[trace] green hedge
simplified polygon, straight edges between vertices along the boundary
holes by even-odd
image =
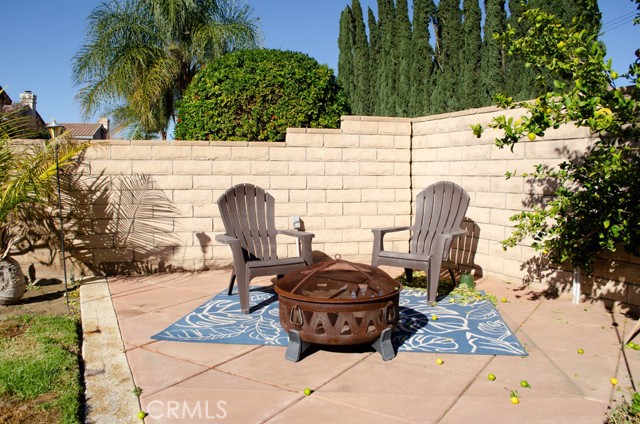
[[[178,118],[173,137],[179,140],[237,140],[260,141],[284,141],[287,127],[306,128],[339,128],[340,116],[351,113],[348,102],[331,69],[303,53],[266,49],[240,51],[228,54],[208,65],[195,76],[178,107]]]

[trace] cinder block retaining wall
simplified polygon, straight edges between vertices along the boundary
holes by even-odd
[[[566,289],[570,283],[570,273],[545,268],[530,247],[520,246],[504,252],[499,242],[511,233],[509,216],[525,208],[531,194],[550,194],[520,178],[504,179],[506,170],[529,171],[536,163],[556,164],[560,158],[584,152],[590,142],[588,130],[567,126],[547,133],[544,138],[501,151],[492,143],[497,133],[487,129],[480,140],[472,134],[470,124],[487,123],[502,111],[492,107],[415,119],[346,116],[338,130],[288,129],[286,143],[169,141],[112,141],[90,148],[74,189],[74,209],[68,213],[76,218],[74,244],[69,250],[74,257],[92,265],[90,272],[144,272],[209,269],[231,265],[230,249],[215,242],[215,235],[224,231],[215,202],[226,188],[245,181],[265,188],[275,197],[278,227],[292,230],[291,215],[301,216],[306,230],[316,234],[313,244],[315,253],[369,262],[372,246],[371,228],[396,225],[410,225],[414,196],[424,187],[438,180],[451,180],[463,186],[472,195],[466,223],[470,235],[454,247],[453,256],[463,269],[473,268],[476,273],[490,274],[511,282],[543,282],[553,288]],[[619,252],[598,263],[594,275],[583,282],[585,293],[640,305],[640,259]],[[394,243],[398,249],[407,247],[407,234],[396,234]],[[285,243],[282,254],[294,252],[295,246]],[[519,117],[519,110],[506,112]]]

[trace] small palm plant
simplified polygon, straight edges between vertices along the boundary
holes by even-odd
[[[17,261],[10,256],[12,246],[25,235],[24,217],[38,208],[49,215],[54,215],[57,197],[56,188],[56,175],[58,168],[62,169],[76,163],[75,159],[87,146],[71,139],[68,134],[49,140],[29,140],[24,142],[10,141],[26,136],[31,124],[30,118],[22,116],[18,110],[0,116],[0,304],[16,303],[25,292],[26,284],[24,276]]]

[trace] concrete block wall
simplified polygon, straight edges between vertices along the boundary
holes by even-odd
[[[533,186],[524,177],[505,179],[506,171],[528,172],[537,163],[554,165],[567,155],[583,153],[591,141],[588,131],[567,125],[534,141],[517,144],[513,150],[497,148],[493,143],[498,131],[487,129],[479,140],[472,133],[471,124],[488,124],[494,116],[505,113],[517,117],[521,110],[502,111],[492,107],[420,118],[343,117],[340,129],[288,129],[286,143],[112,140],[90,147],[71,192],[73,205],[67,213],[75,221],[70,254],[79,262],[92,264],[86,272],[145,272],[210,269],[231,265],[230,248],[215,242],[215,235],[224,231],[215,200],[230,186],[247,181],[262,187],[275,197],[277,227],[292,230],[291,216],[300,216],[307,231],[315,233],[313,248],[317,255],[369,262],[372,248],[371,228],[411,224],[414,197],[427,185],[440,180],[451,180],[463,186],[472,197],[465,223],[469,235],[453,246],[452,257],[460,267],[513,282],[542,282],[562,291],[570,286],[570,273],[547,267],[530,247],[523,245],[504,251],[499,242],[511,234],[510,216],[529,207],[531,197],[553,194],[553,189]],[[620,252],[598,261],[594,275],[583,283],[588,294],[640,305],[640,259]],[[407,249],[408,233],[395,233],[390,241],[394,249]],[[280,254],[294,254],[296,246],[283,237]]]
[[[110,199],[100,217],[93,215],[82,224],[88,231],[81,244],[84,253],[80,257],[104,264],[114,264],[110,272],[122,272],[128,262],[135,262],[132,271],[198,270],[231,265],[230,248],[215,242],[215,235],[225,231],[215,202],[227,188],[239,183],[251,183],[266,189],[276,199],[276,225],[282,229],[292,229],[291,216],[300,216],[306,230],[315,234],[313,245],[315,254],[348,258],[369,262],[372,246],[371,228],[392,225],[408,225],[410,218],[410,161],[411,121],[407,119],[352,117],[345,117],[339,130],[313,129],[289,129],[286,143],[240,142],[139,141],[111,141],[91,148],[87,153],[82,175],[85,187],[107,186]],[[282,256],[295,253],[296,247],[289,238],[283,237],[280,246]],[[122,196],[123,191],[146,192],[147,199],[141,200],[144,195]],[[139,175],[148,178],[146,187],[140,186]],[[76,197],[93,198],[96,194],[84,193]],[[406,247],[406,242],[398,241],[399,247]]]

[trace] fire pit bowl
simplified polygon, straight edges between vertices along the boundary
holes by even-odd
[[[301,355],[311,343],[327,345],[342,345],[371,344],[382,356],[384,360],[392,359],[395,355],[390,339],[391,333],[398,321],[398,303],[402,285],[380,269],[366,265],[349,262],[337,258],[336,260],[324,261],[288,274],[274,284],[278,295],[280,324],[289,335],[289,347],[285,356],[289,360],[298,361]]]

